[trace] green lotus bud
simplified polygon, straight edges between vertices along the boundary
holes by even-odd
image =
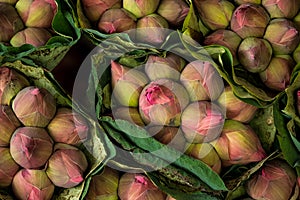
[[[296,175],[294,169],[289,166],[285,161],[277,159],[269,161],[264,164],[261,169],[252,176],[250,180],[248,180],[246,184],[247,192],[252,198],[257,199],[270,199],[283,200],[290,199],[296,183]]]
[[[23,29],[24,27],[23,23],[17,12],[13,6],[5,3],[0,3],[0,42],[8,42],[11,38],[15,34],[19,31]]]
[[[266,39],[271,43],[273,50],[275,54],[288,54],[292,53],[299,43],[300,39],[299,32],[293,23],[293,22],[286,19],[273,19],[267,27],[264,37]]]
[[[13,159],[10,153],[10,152],[9,148],[1,147],[0,148],[0,158],[1,156],[0,163],[0,188],[3,187],[7,187],[11,185],[13,178],[18,171],[20,167],[19,166]]]
[[[15,6],[19,14],[27,27],[34,27],[47,28],[51,27],[51,24],[54,17],[57,11],[57,4],[55,0],[18,0],[18,1]]]
[[[108,10],[112,8],[121,8],[121,0],[83,0],[81,1],[83,8],[84,12],[87,17],[90,21],[95,22],[99,20],[101,15],[107,10]]]
[[[4,66],[0,67],[0,104],[5,105],[10,105],[11,101],[20,90],[30,85],[29,81],[22,75],[15,70]]]
[[[220,29],[215,31],[209,35],[205,37],[204,42],[205,45],[211,45],[215,44],[220,45],[227,47],[230,51],[233,57],[233,64],[236,65],[238,64],[237,54],[237,50],[242,40],[235,32],[228,30],[222,29]]]
[[[48,134],[45,129],[37,127],[19,127],[14,133],[11,138],[10,145],[10,152],[13,158],[18,164],[24,168],[30,168],[28,169],[38,168],[44,166],[48,160],[51,155],[53,150],[53,146],[54,142]]]
[[[19,0],[0,0],[0,3],[5,3],[13,5]]]
[[[46,171],[48,176],[55,186],[66,188],[70,188],[75,186],[81,183],[84,179],[84,173],[88,166],[88,162],[86,158],[84,153],[79,149],[73,146],[66,144],[60,143],[56,143],[54,147],[54,152],[48,161],[48,165]]]
[[[282,91],[289,86],[290,82],[290,79],[293,67],[295,64],[293,59],[288,55],[278,55],[274,57],[273,57],[269,65],[266,70],[260,73],[259,74],[262,81],[266,86],[274,90],[278,91]]]
[[[74,145],[80,145],[81,143],[87,139],[89,130],[87,121],[78,113],[69,108],[65,108],[63,107],[58,109],[56,114],[52,120],[49,124],[47,128],[50,135],[56,143],[57,142],[64,143]]]
[[[146,176],[142,174],[130,173],[126,173],[121,176],[119,183],[118,194],[120,199],[125,200],[165,200],[166,198],[166,194],[165,194],[156,187]]]
[[[126,120],[134,124],[137,124],[139,126],[143,126],[145,125],[141,117],[137,108],[135,107],[118,107],[120,108],[113,109],[113,115],[115,119],[119,119]]]
[[[266,9],[272,18],[292,18],[298,13],[300,6],[299,1],[297,0],[262,0],[262,4]]]
[[[25,44],[30,44],[36,47],[39,47],[45,45],[47,42],[52,36],[50,32],[43,28],[30,28],[30,27],[21,31],[16,34],[11,38],[10,43],[13,47],[19,47]]]
[[[293,59],[294,59],[296,63],[300,63],[300,42],[299,44],[295,50],[294,49],[293,55]]]
[[[98,29],[103,32],[109,34],[122,32],[127,31],[131,29],[135,29],[136,28],[136,24],[135,20],[126,10],[118,8],[113,8],[115,9],[110,9],[104,12],[99,21],[98,25]]]
[[[222,111],[216,104],[206,101],[197,101],[199,102],[194,102],[188,105],[184,110],[181,117],[181,128],[187,141],[191,143],[196,143],[209,142],[217,138],[221,133],[223,126],[225,118]]]
[[[257,4],[261,4],[261,0],[234,0],[235,3],[239,5],[248,3]]]
[[[189,11],[189,7],[187,3],[183,0],[161,0],[159,6],[157,10],[157,13],[163,17],[172,25],[176,27],[181,26]]]
[[[184,87],[177,83],[169,79],[159,79],[152,82],[145,87],[142,91],[140,95],[139,102],[139,111],[142,118],[146,124],[160,125],[179,126],[180,124],[180,118],[182,110],[188,105],[189,99],[188,94]]]
[[[267,40],[261,38],[249,37],[243,40],[240,45],[238,49],[238,57],[240,62],[243,66],[246,69],[250,72],[255,73],[261,72],[265,70],[269,64],[271,60],[272,56],[272,48],[270,44]]]
[[[37,199],[49,200],[53,197],[55,187],[51,182],[44,171],[42,170],[26,169],[21,169],[15,176],[12,183],[12,187],[14,194],[17,198],[18,199],[22,200]]]
[[[262,37],[269,22],[270,18],[268,14],[265,9],[261,6],[256,4],[250,4],[246,3],[248,4],[243,4],[237,7],[234,12],[231,20],[231,24],[230,25],[232,30],[237,33],[240,37],[244,38],[253,36],[254,37]]]
[[[56,101],[49,91],[43,88],[38,88],[34,86],[30,86],[23,89],[18,93],[13,101],[12,106],[13,110],[20,121],[26,126],[30,126],[43,127],[47,126],[50,121],[54,116],[56,111]]]
[[[119,179],[119,175],[118,171],[108,167],[104,167],[102,172],[99,174],[92,176],[92,178],[89,185],[89,189],[87,194],[85,197],[86,200],[118,200],[118,191]]]
[[[135,69],[131,69],[127,67],[121,65],[116,62],[112,61],[111,64],[111,76],[113,92],[112,94],[116,101],[123,106],[136,107],[138,106],[139,97],[142,90],[144,86],[148,83],[148,79],[144,73]]]
[[[155,139],[156,139],[163,144],[167,145],[181,152],[184,152],[186,147],[186,141],[184,136],[180,128],[176,127],[160,126],[152,126],[148,128],[148,131],[152,137],[153,135]]]
[[[152,55],[149,56],[147,61],[145,65],[145,71],[151,81],[158,79],[165,78],[176,80],[179,80],[181,70],[184,68],[185,64],[185,60],[176,54],[171,53],[164,57],[163,57]]]
[[[260,161],[266,157],[266,154],[264,150],[261,145],[259,138],[250,126],[242,124],[243,123],[233,120],[226,120],[220,137],[211,143],[214,147],[218,154],[221,159],[223,166],[229,166],[233,164],[247,164],[252,162],[256,162]]]
[[[199,12],[201,19],[206,26],[211,30],[224,29],[229,25],[235,6],[230,2],[226,0],[202,0],[200,1],[194,1],[196,7]]]
[[[123,8],[124,8],[133,14],[138,18],[140,18],[153,13],[155,12],[159,4],[160,0],[149,0],[145,1],[137,0],[123,0]]]
[[[191,101],[212,100],[216,100],[222,92],[224,88],[223,87],[224,84],[222,79],[214,67],[210,62],[197,60],[190,63],[184,68],[181,74],[180,80],[188,92],[190,97]]]
[[[229,119],[236,120],[244,123],[248,123],[254,117],[256,112],[258,108],[250,104],[244,102],[239,99],[235,95],[232,90],[231,86],[227,86],[224,91],[218,99],[218,103],[226,112],[226,118]]]
[[[220,174],[221,170],[221,160],[211,144],[207,143],[203,143],[199,144],[194,144],[190,145],[189,149],[187,154],[193,157],[202,161],[210,167],[212,168],[212,170],[219,174]]]

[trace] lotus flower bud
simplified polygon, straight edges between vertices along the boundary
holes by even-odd
[[[216,104],[206,101],[200,101],[198,102],[194,102],[188,105],[185,109],[182,114],[181,121],[181,127],[185,137],[189,143],[196,143],[209,142],[217,138],[221,133],[223,126],[224,122],[224,118],[223,112]]]
[[[167,145],[181,152],[184,152],[186,147],[186,141],[184,136],[180,128],[176,127],[160,126],[152,126],[148,128],[148,132],[149,132],[151,136],[153,135],[155,139],[156,139],[163,144]]]
[[[51,24],[54,17],[57,11],[57,4],[55,0],[18,0],[18,1],[15,6],[19,14],[27,27],[34,27],[47,28],[51,27]]]
[[[253,36],[254,37],[262,37],[269,22],[270,18],[268,14],[265,10],[264,8],[259,5],[253,4],[242,4],[236,8],[233,14],[230,25],[232,30],[237,33],[240,37],[244,38]]]
[[[138,18],[140,18],[153,13],[155,12],[159,4],[160,0],[149,0],[145,1],[137,0],[123,0],[123,8],[127,10],[133,14]]]
[[[49,200],[53,197],[55,187],[51,182],[47,176],[45,172],[46,171],[41,170],[21,169],[15,176],[12,183],[12,188],[15,195],[18,199],[22,200],[37,199]]]
[[[55,186],[66,188],[70,188],[75,186],[81,183],[84,179],[84,173],[88,166],[88,162],[83,152],[77,148],[73,146],[66,144],[60,143],[56,143],[54,147],[54,152],[48,161],[48,165],[46,171],[48,176]]]
[[[246,184],[247,192],[252,198],[257,199],[270,199],[283,200],[290,199],[296,182],[296,175],[293,169],[283,160],[276,159],[271,161],[266,162],[258,172],[256,172]]]
[[[48,126],[48,131],[50,135],[56,143],[57,142],[64,143],[74,145],[78,145],[80,144],[87,139],[89,130],[87,121],[78,113],[69,108],[59,108],[56,114]]]
[[[189,7],[187,3],[183,0],[161,0],[159,6],[157,10],[157,13],[163,17],[172,25],[177,27],[178,26],[182,25],[183,22],[187,15],[189,11]]]
[[[9,148],[0,147],[0,158],[1,156],[0,163],[0,188],[3,187],[7,187],[11,185],[13,178],[18,171],[20,167],[19,166],[13,159],[11,156]]]
[[[296,28],[292,21],[290,21],[286,19],[273,19],[267,27],[264,37],[266,39],[271,43],[273,50],[275,54],[288,54],[292,53],[299,43],[300,39],[299,31]]]
[[[19,0],[0,0],[0,3],[5,3],[13,5]]]
[[[234,0],[235,3],[239,5],[248,3],[257,4],[261,4],[261,0]]]
[[[47,42],[52,36],[46,29],[42,28],[36,28],[32,27],[31,29],[30,27],[21,31],[14,35],[10,41],[10,44],[14,47],[19,47],[25,44],[30,44],[36,47],[39,47],[45,45]]]
[[[219,174],[221,171],[221,160],[211,144],[207,143],[203,143],[199,144],[191,144],[188,150],[187,155],[189,155],[204,162],[206,164],[212,168],[212,170]]]
[[[120,108],[113,109],[113,115],[115,119],[120,119],[128,121],[139,126],[143,126],[145,125],[141,117],[137,108],[133,107],[118,107]]]
[[[297,29],[300,30],[300,10],[297,15],[294,17],[293,21]]]
[[[47,126],[50,121],[54,116],[56,112],[56,100],[49,91],[43,88],[38,88],[34,86],[30,86],[23,89],[18,93],[13,101],[12,106],[13,110],[20,121],[26,126],[30,126],[43,127]]]
[[[81,1],[85,14],[90,21],[95,22],[99,20],[101,15],[107,10],[111,9],[112,8],[121,8],[121,0],[83,0]]]
[[[269,65],[266,70],[260,73],[259,74],[262,81],[266,86],[274,90],[278,91],[282,91],[289,86],[292,69],[295,64],[293,59],[288,55],[278,55],[274,57],[273,57]]]
[[[233,57],[233,64],[236,65],[238,64],[237,54],[237,50],[242,40],[235,32],[228,30],[223,29],[219,29],[209,35],[205,37],[204,42],[205,45],[211,45],[215,44],[220,45],[227,47],[230,51]]]
[[[144,86],[148,83],[148,79],[144,73],[135,69],[131,69],[127,67],[121,65],[116,62],[112,61],[111,64],[111,68],[113,95],[116,100],[123,106],[133,107],[137,107],[138,105],[139,97],[142,90]]]
[[[223,86],[224,84],[222,79],[214,67],[210,62],[197,60],[190,63],[184,68],[181,74],[180,80],[188,92],[190,97],[191,101],[212,100],[216,100],[222,92],[224,88]]]
[[[29,168],[29,169],[41,167],[45,165],[52,153],[53,149],[53,141],[46,131],[45,129],[37,127],[19,127],[14,133],[11,138],[10,147],[10,152],[13,158],[18,164],[24,168]]]
[[[181,70],[184,68],[185,64],[185,60],[177,55],[172,53],[170,53],[164,58],[159,56],[151,55],[149,56],[147,61],[145,65],[145,71],[151,81],[158,79],[165,78],[176,80],[179,80]]]
[[[159,200],[165,200],[166,198],[166,194],[165,194],[156,187],[146,176],[142,174],[130,173],[125,173],[125,174],[121,176],[119,183],[118,194],[121,200],[154,200],[152,199]]]
[[[24,27],[23,23],[17,12],[13,6],[5,3],[0,3],[0,42],[8,42],[11,38],[15,34],[19,31],[23,29]]]
[[[159,79],[152,82],[145,87],[142,91],[139,100],[139,111],[142,118],[146,124],[160,125],[179,126],[180,124],[180,118],[182,110],[188,105],[189,99],[188,94],[184,88],[184,87],[177,83],[169,79]]]
[[[160,44],[164,42],[166,38],[168,33],[166,29],[169,28],[168,22],[162,17],[160,15],[156,14],[150,14],[138,20],[137,25],[138,30],[136,32],[136,37],[138,41],[144,42],[152,44]]]
[[[219,105],[225,110],[226,110],[226,118],[229,119],[236,120],[244,123],[248,123],[254,117],[256,112],[258,108],[250,104],[244,102],[237,98],[233,92],[231,87],[227,86],[224,91],[221,95],[218,100],[217,99]]]
[[[30,85],[29,81],[22,75],[15,70],[7,67],[2,66],[1,68],[0,66],[0,104],[5,105],[10,105],[11,101],[20,90]]]
[[[212,144],[220,157],[224,166],[229,166],[235,164],[248,164],[248,163],[260,161],[267,156],[264,150],[261,145],[259,138],[250,126],[242,124],[243,123],[233,120],[226,120],[220,137],[211,143]]]
[[[300,42],[298,46],[294,51],[293,54],[293,58],[296,63],[300,63]]]
[[[119,179],[119,175],[118,171],[108,167],[104,167],[102,173],[93,176],[90,182],[89,186],[89,190],[86,196],[85,197],[86,200],[118,200],[118,191]]]
[[[242,41],[238,49],[238,57],[240,62],[243,66],[246,69],[250,72],[255,73],[261,72],[265,70],[269,64],[271,60],[272,56],[272,48],[270,44],[267,40],[261,38],[249,37]]]
[[[196,1],[194,2],[196,7],[199,12],[201,19],[206,26],[211,30],[224,29],[229,25],[235,6],[230,2],[226,0],[203,0],[201,1]]]
[[[299,11],[300,5],[298,0],[262,0],[262,4],[268,12],[270,14],[271,18],[293,18],[297,13]]]
[[[9,146],[10,141],[11,137],[14,132],[21,124],[10,107],[9,106],[1,105],[0,106],[0,131],[1,135],[0,140],[0,146]]]
[[[128,30],[133,29],[136,27],[136,23],[135,20],[126,10],[118,8],[113,8],[115,9],[110,9],[104,12],[99,21],[98,25],[98,29],[103,32],[109,34],[123,32]]]

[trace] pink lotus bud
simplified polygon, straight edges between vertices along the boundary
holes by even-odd
[[[166,198],[166,194],[165,194],[156,187],[145,175],[141,174],[129,173],[125,173],[125,174],[121,176],[119,183],[118,194],[121,200],[127,200],[165,200]]]
[[[18,171],[20,167],[19,166],[13,159],[10,153],[9,148],[1,147],[0,148],[0,158],[1,156],[0,163],[0,188],[3,187],[7,187],[11,185],[13,178]]]
[[[26,126],[30,126],[43,127],[47,126],[50,121],[54,116],[56,111],[56,100],[49,91],[43,88],[38,88],[34,86],[30,86],[23,89],[18,93],[13,101],[12,106],[13,110],[20,121]]]
[[[223,112],[216,104],[206,101],[197,101],[199,102],[194,102],[188,105],[184,110],[181,117],[181,128],[187,141],[192,143],[196,143],[209,142],[217,138],[221,133],[225,119],[224,118]]]
[[[30,44],[36,47],[39,47],[45,45],[47,42],[52,36],[50,32],[43,28],[30,28],[30,27],[21,31],[16,34],[11,38],[10,43],[13,47],[19,47],[25,44]]]
[[[262,81],[266,86],[274,90],[278,91],[282,91],[289,86],[290,82],[290,78],[291,76],[292,70],[295,64],[294,60],[288,55],[278,55],[272,58],[270,63],[266,70],[260,73],[259,74]]]
[[[0,104],[5,105],[10,105],[11,101],[20,90],[30,85],[29,81],[22,75],[15,70],[4,66],[0,67]]]
[[[247,192],[252,198],[256,199],[281,200],[285,200],[290,199],[296,182],[296,175],[294,170],[283,160],[276,159],[271,161],[266,162],[259,171],[254,174],[250,180],[246,183]]]
[[[44,166],[48,160],[52,153],[53,149],[53,141],[46,131],[45,129],[36,127],[21,127],[16,130],[12,136],[10,143],[10,152],[14,160],[21,166],[25,168],[31,168],[29,169],[38,168]]]
[[[12,187],[14,194],[17,198],[17,199],[24,200],[36,200],[41,199],[45,200],[49,200],[53,197],[55,187],[51,182],[44,171],[43,170],[39,170],[21,169],[15,176],[12,183]]]
[[[108,10],[112,8],[121,8],[121,0],[81,0],[83,8],[85,14],[90,21],[95,22],[99,20],[101,15],[107,10]]]
[[[210,167],[212,168],[212,170],[219,174],[220,174],[221,170],[221,160],[211,144],[207,143],[202,143],[200,144],[191,144],[188,150],[187,155],[191,155],[190,156],[200,160],[202,161]]]
[[[298,13],[300,6],[300,4],[298,0],[262,0],[262,4],[266,9],[272,18],[292,18]]]
[[[180,117],[183,110],[187,105],[189,101],[188,93],[186,91],[183,86],[169,79],[159,79],[152,82],[145,87],[141,93],[139,100],[139,111],[142,118],[146,124],[161,125],[180,126]]]
[[[227,86],[224,91],[221,95],[218,100],[217,99],[219,105],[226,111],[226,118],[229,119],[236,120],[244,123],[248,123],[254,117],[256,112],[258,108],[250,104],[244,102],[239,99],[235,95],[232,90],[231,86]]]
[[[88,124],[84,117],[69,108],[59,108],[56,114],[52,120],[49,124],[47,128],[50,135],[56,143],[57,142],[64,143],[74,145],[78,145],[80,144],[87,139],[89,130]]]
[[[137,108],[135,107],[118,107],[120,108],[113,109],[113,115],[115,119],[120,119],[128,121],[134,124],[136,124],[140,126],[144,126],[145,125],[141,117]]]
[[[171,53],[164,57],[163,57],[152,55],[149,56],[147,61],[145,65],[145,71],[151,81],[158,79],[165,78],[176,80],[179,80],[181,70],[184,68],[185,64],[185,60],[177,55],[172,53]]]
[[[159,6],[157,10],[157,13],[163,17],[172,25],[176,27],[181,26],[189,11],[189,7],[187,3],[183,0],[161,0]]]
[[[134,29],[136,27],[136,23],[135,20],[126,10],[118,8],[113,8],[115,9],[110,9],[104,12],[100,19],[98,23],[98,29],[102,32],[110,34],[114,33],[118,33],[130,30],[130,29]]]
[[[212,64],[207,61],[203,61],[197,60],[188,64],[183,70],[181,74],[180,80],[188,92],[190,97],[191,101],[212,100],[216,100],[222,92],[224,88],[223,87],[224,84],[222,79]]]
[[[268,14],[265,10],[264,8],[259,5],[255,4],[250,4],[246,3],[248,4],[243,4],[236,8],[233,14],[230,25],[232,30],[237,33],[240,37],[244,38],[252,36],[255,37],[262,37],[269,22],[270,18]]]
[[[270,44],[267,40],[261,38],[249,37],[243,40],[240,45],[238,49],[238,57],[240,62],[243,66],[245,68],[250,72],[255,73],[264,71],[266,69],[270,62],[272,57],[272,48]]]
[[[215,31],[209,35],[205,37],[204,42],[205,45],[211,45],[215,44],[220,45],[227,47],[230,51],[233,57],[233,64],[236,65],[238,64],[237,54],[237,50],[242,40],[235,32],[228,30],[224,29],[220,29]]]
[[[124,8],[133,14],[138,18],[140,18],[153,13],[155,12],[160,2],[160,0],[149,0],[145,1],[141,0],[123,0],[123,8]]]
[[[142,90],[144,86],[148,83],[148,79],[144,73],[136,69],[131,69],[127,67],[123,66],[116,62],[112,61],[111,64],[112,87],[113,91],[112,93],[114,98],[118,101],[118,103],[122,105],[122,106],[137,107],[138,105],[139,97]]]
[[[0,147],[3,146],[9,146],[10,141],[11,137],[14,132],[21,124],[10,107],[9,106],[1,105],[0,106],[0,130],[1,135],[0,140]]]
[[[220,137],[211,143],[214,147],[222,161],[223,166],[229,166],[235,164],[240,164],[244,165],[252,162],[256,162],[260,161],[266,157],[266,153],[262,147],[259,139],[255,132],[254,132],[250,126],[242,124],[243,123],[233,120],[226,120]]]
[[[295,26],[292,21],[290,21],[286,19],[280,18],[282,19],[273,19],[267,27],[264,37],[266,39],[271,43],[273,50],[275,54],[289,54],[293,52],[299,43],[300,39],[299,31]]]
[[[19,14],[27,27],[34,27],[47,28],[51,27],[51,24],[54,17],[57,11],[57,4],[55,0],[18,0],[18,1],[15,6]]]
[[[68,188],[74,187],[84,181],[84,173],[88,166],[88,162],[83,152],[77,148],[73,146],[66,144],[60,143],[56,143],[54,147],[54,152],[51,156],[48,162],[46,172],[48,176],[53,183],[55,185],[59,187]]]

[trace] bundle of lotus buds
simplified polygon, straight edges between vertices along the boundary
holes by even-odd
[[[88,167],[88,161],[80,146],[88,137],[89,133],[89,126],[85,118],[71,108],[67,107],[58,107],[56,98],[46,89],[35,86],[30,81],[25,75],[15,69],[4,66],[0,67],[0,130],[1,134],[0,145],[0,153],[1,157],[0,166],[0,188],[11,188],[16,199],[51,199],[54,193],[56,187],[65,188],[70,188],[76,186],[84,181],[85,173]]]

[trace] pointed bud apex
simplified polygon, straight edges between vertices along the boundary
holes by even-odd
[[[262,0],[262,4],[266,9],[272,18],[287,18],[291,19],[292,18],[298,13],[300,6],[300,4],[298,0]]]

